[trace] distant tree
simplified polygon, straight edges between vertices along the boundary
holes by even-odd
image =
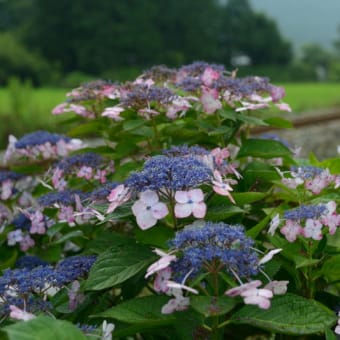
[[[340,58],[340,23],[337,28],[337,37],[333,43],[334,49],[335,47],[336,52]]]
[[[221,49],[223,60],[229,61],[232,56],[246,54],[252,59],[253,64],[257,65],[270,64],[285,64],[289,63],[292,57],[292,51],[291,44],[283,39],[275,22],[263,14],[253,12],[248,0],[229,0],[226,5],[223,11],[223,17],[222,28],[220,37],[222,45]]]
[[[318,44],[307,44],[302,47],[302,51],[301,60],[305,63],[315,67],[317,66],[328,67],[332,59],[332,54],[324,48]]]
[[[159,13],[155,28],[160,31],[163,43],[163,48],[160,55],[160,61],[167,62],[173,65],[185,63],[195,60],[217,61],[218,51],[219,48],[218,41],[221,20],[220,13],[220,6],[219,1],[213,0],[159,0]]]
[[[263,15],[255,13],[247,0],[230,0],[225,4],[219,0],[69,0],[16,0],[16,5],[8,5],[12,1],[6,1],[5,8],[10,19],[6,27],[12,31],[17,26],[20,37],[28,49],[39,52],[47,59],[55,65],[59,64],[64,73],[75,71],[96,75],[103,74],[110,70],[116,70],[122,67],[136,67],[143,68],[154,64],[165,63],[172,66],[199,60],[229,64],[231,57],[238,54],[245,54],[250,56],[254,64],[280,63],[285,64],[291,59],[291,46],[282,39],[275,23]]]

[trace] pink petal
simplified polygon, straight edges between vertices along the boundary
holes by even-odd
[[[177,202],[183,204],[188,202],[189,198],[188,196],[188,192],[186,191],[176,191],[175,196],[176,203]]]
[[[137,200],[132,206],[132,211],[135,216],[137,216],[142,214],[146,211],[146,207],[145,203],[140,200]]]
[[[260,265],[265,263],[271,260],[275,254],[276,254],[282,251],[282,249],[275,249],[273,250],[272,250],[265,255],[258,263]]]
[[[278,227],[280,223],[280,221],[279,214],[276,214],[272,220],[270,224],[270,229],[269,227],[268,233],[269,235],[274,236],[275,232]]]
[[[257,287],[261,286],[262,282],[259,280],[256,280],[243,284],[237,287],[232,288],[226,291],[225,294],[226,295],[233,297],[239,295],[243,292],[253,288],[257,288]]]
[[[155,273],[160,271],[163,270],[169,266],[171,262],[176,260],[176,256],[174,255],[168,255],[161,258],[149,266],[147,270],[147,275],[146,273],[145,278],[147,278]]]
[[[193,204],[193,210],[192,208],[193,214],[193,216],[197,218],[203,218],[205,217],[207,208],[205,203],[204,202],[200,202],[200,203]]]
[[[157,219],[154,218],[151,211],[150,210],[146,210],[145,212],[136,216],[136,220],[139,227],[143,230],[144,230],[148,229],[152,227],[157,223]]]
[[[170,299],[167,304],[166,304],[162,307],[161,312],[163,314],[171,314],[176,311],[177,305],[178,305],[178,301],[174,298],[172,299]]]
[[[244,303],[246,304],[257,305],[262,309],[269,309],[271,304],[269,299],[264,298],[260,296],[251,296],[249,297],[244,298]]]
[[[279,108],[280,111],[291,112],[292,112],[292,110],[289,104],[285,103],[279,103],[274,105]]]
[[[197,290],[183,284],[178,283],[173,281],[168,281],[167,283],[167,287],[172,288],[184,290],[186,290],[194,294],[198,294],[199,292]]]
[[[169,212],[168,208],[165,203],[160,202],[152,206],[151,210],[153,215],[156,219],[161,219],[165,217]]]
[[[169,287],[167,285],[169,278],[170,280],[171,274],[171,268],[167,267],[168,268],[163,269],[158,272],[154,282],[154,286],[153,286],[156,292],[162,292],[167,293],[165,292],[169,291]]]
[[[268,283],[264,288],[265,289],[271,290],[275,295],[282,295],[286,293],[287,291],[287,286],[289,282],[290,281],[272,281]]]
[[[177,203],[174,210],[175,212],[175,216],[178,218],[184,218],[190,216],[192,212],[192,204],[181,204]]]
[[[221,103],[218,99],[218,91],[215,89],[211,89],[204,87],[203,86],[202,93],[200,100],[201,102],[204,110],[207,114],[211,114],[215,112],[217,110],[223,107]]]
[[[146,205],[151,206],[155,205],[159,200],[159,198],[156,192],[154,191],[149,190],[142,192],[140,195],[140,200],[144,202]]]
[[[188,191],[188,198],[194,202],[200,202],[204,200],[204,195],[201,189],[195,189]]]

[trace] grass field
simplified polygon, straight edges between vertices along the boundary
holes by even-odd
[[[17,91],[13,92],[8,89],[0,89],[0,117],[1,121],[0,126],[0,149],[7,145],[8,134],[12,134],[16,136],[21,136],[26,133],[41,129],[62,132],[62,128],[59,126],[59,122],[64,119],[61,117],[55,116],[51,114],[51,110],[59,103],[64,101],[67,90],[63,89],[54,89],[43,88],[39,89]]]
[[[56,89],[43,88],[39,89],[29,89],[26,91],[18,89],[14,92],[7,89],[0,89],[0,148],[3,148],[7,143],[8,134],[13,134],[17,136],[21,136],[25,133],[40,129],[51,130],[61,132],[60,128],[57,123],[64,119],[59,116],[54,116],[50,113],[54,106],[65,100],[66,89]],[[288,83],[279,85],[285,86],[286,92],[285,102],[289,103],[296,114],[303,112],[317,110],[338,106],[340,107],[340,84],[332,83]]]
[[[340,106],[340,83],[288,83],[286,84],[281,84],[286,90],[286,96],[284,99],[284,101],[290,104],[294,112],[297,113],[316,110],[324,108],[328,108],[336,106]]]

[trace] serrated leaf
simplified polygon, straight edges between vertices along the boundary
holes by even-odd
[[[59,340],[85,340],[87,339],[77,327],[67,321],[63,321],[52,318],[41,316],[29,321],[23,322],[19,322],[9,326],[3,327],[1,331],[5,332],[9,340],[44,340],[48,339]]]
[[[101,254],[91,269],[85,287],[86,290],[101,290],[115,286],[127,280],[141,271],[145,270],[156,258],[155,254],[153,254],[149,248],[145,246],[137,244],[134,245],[126,244],[116,246]]]
[[[243,142],[236,158],[250,157],[248,156],[263,158],[267,159],[272,158],[290,156],[292,152],[285,146],[281,143],[277,141],[273,140],[261,139],[248,139]]]
[[[278,333],[294,335],[312,334],[314,333],[325,332],[326,329],[334,325],[336,321],[336,314],[320,303],[314,300],[309,300],[297,295],[291,294],[287,294],[283,296],[277,296],[273,298],[271,306],[268,310],[264,310],[257,307],[249,305],[242,308],[232,316],[231,321],[238,324],[247,324],[267,330],[274,333]]]
[[[134,299],[122,303],[106,311],[94,316],[97,317],[110,318],[118,320],[122,322],[134,324],[134,323],[153,324],[167,324],[173,322],[176,318],[172,315],[161,314],[162,307],[168,302],[171,297],[160,295],[153,295]]]
[[[198,312],[206,317],[216,316],[225,314],[232,310],[236,304],[235,299],[225,296],[214,297],[206,296],[192,296],[190,299],[190,305]]]

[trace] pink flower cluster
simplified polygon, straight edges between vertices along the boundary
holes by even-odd
[[[226,291],[225,294],[231,297],[240,296],[243,298],[245,304],[257,305],[260,309],[269,309],[271,305],[271,299],[275,295],[282,295],[286,293],[287,289],[288,281],[270,281],[267,285],[262,288],[257,288],[263,284],[260,280],[255,280],[234,288],[232,288]]]
[[[285,177],[282,172],[278,171],[282,179],[280,180],[289,188],[294,189],[300,186],[304,186],[304,188],[310,191],[314,194],[318,194],[324,189],[328,187],[333,184],[335,189],[340,188],[340,176],[330,174],[329,169],[323,169],[310,166],[306,166],[302,167],[298,167],[293,169],[289,172],[290,177]]]
[[[73,90],[67,94],[68,100],[64,103],[59,104],[52,110],[52,114],[58,115],[63,113],[72,112],[82,117],[89,119],[94,119],[98,113],[97,111],[101,110],[101,106],[104,101],[108,99],[115,99],[120,97],[120,93],[118,85],[113,84],[103,81],[93,81],[95,82],[90,82]],[[91,100],[91,105],[87,104]]]
[[[289,242],[294,242],[299,235],[308,238],[319,240],[323,239],[324,227],[327,227],[330,235],[334,235],[337,229],[340,225],[340,215],[336,211],[336,202],[331,201],[324,205],[324,208],[322,212],[313,216],[310,214],[303,215],[303,208],[307,207],[302,207],[302,213],[296,218],[286,213],[287,218],[280,219],[279,214],[276,215],[271,222],[268,233],[273,236],[278,227],[281,225],[280,231]]]
[[[174,298],[170,299],[167,304],[163,306],[162,311],[163,314],[169,314],[178,311],[184,310],[188,308],[190,304],[190,298],[183,296],[183,290],[194,294],[198,294],[197,290],[185,284],[185,282],[190,275],[192,270],[188,272],[181,283],[171,281],[172,272],[170,264],[178,259],[171,253],[166,253],[159,249],[155,249],[154,252],[161,258],[148,267],[145,279],[155,274],[156,274],[153,287],[156,292],[174,296]],[[282,295],[286,293],[289,281],[271,281],[264,287],[261,289],[257,288],[262,285],[262,281],[256,280],[230,289],[225,292],[226,295],[233,297],[240,295],[244,300],[244,304],[251,304],[256,305],[263,309],[269,309],[271,304],[270,299],[275,295]],[[282,249],[275,249],[268,252],[263,258],[259,260],[259,266],[271,260],[274,255],[282,251]],[[241,282],[237,275],[236,278]]]
[[[71,152],[80,149],[84,147],[83,143],[78,139],[72,139],[68,141],[61,139],[54,144],[47,142],[40,144],[32,145],[28,145],[24,148],[17,148],[16,146],[17,140],[12,134],[9,138],[9,143],[5,152],[4,158],[4,162],[7,163],[25,158],[32,160],[47,160],[56,159],[67,156]]]

